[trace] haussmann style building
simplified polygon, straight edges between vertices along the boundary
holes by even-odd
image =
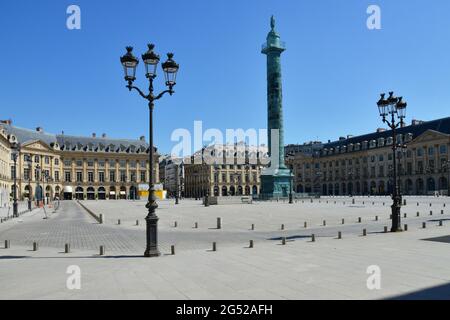
[[[73,136],[62,134],[49,134],[39,127],[34,130],[26,129],[13,126],[11,120],[0,121],[0,193],[2,196],[5,190],[13,190],[12,172],[17,169],[17,197],[21,200],[30,198],[35,199],[49,198],[98,200],[109,199],[133,199],[147,195],[149,172],[149,146],[144,137],[135,140],[129,139],[115,139],[109,138],[104,134],[98,138],[94,133],[91,137]],[[20,144],[20,152],[17,161],[17,168],[15,168],[11,156],[10,143],[11,139],[16,139]],[[159,182],[158,155],[155,148],[155,165],[153,169],[155,184]]]
[[[394,142],[390,130],[378,129],[377,131],[366,135],[341,137],[339,140],[325,143],[313,142],[295,147],[291,145],[288,149],[286,163],[293,170],[295,191],[299,193],[311,193],[323,195],[387,195],[392,193],[392,146]],[[450,170],[449,166],[450,130],[450,118],[445,118],[429,121],[421,121],[413,120],[411,124],[397,129],[397,144],[404,146],[398,150],[398,168],[400,187],[402,194],[411,195],[431,195],[438,194],[447,195],[449,191]]]

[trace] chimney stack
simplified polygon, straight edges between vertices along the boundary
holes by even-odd
[[[41,127],[36,127],[36,131],[42,133],[43,132],[43,128]]]
[[[92,133],[92,138],[96,138],[96,133]]]
[[[102,135],[102,138],[106,138],[106,134],[104,132]]]
[[[141,141],[145,141],[145,136],[140,136],[139,140]]]

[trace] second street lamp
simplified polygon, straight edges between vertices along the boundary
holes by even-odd
[[[18,217],[18,210],[17,187],[18,189],[17,182],[17,162],[20,152],[20,144],[16,142],[14,143],[13,143],[11,147],[12,151],[12,155],[14,164],[13,177],[13,182],[14,186],[13,191],[13,217]]]
[[[32,165],[31,156],[28,156],[27,164],[28,166],[28,210],[31,211],[32,211],[32,190],[31,186],[32,170]]]
[[[173,88],[176,83],[176,77],[179,66],[173,59],[173,53],[167,53],[168,59],[162,65],[168,89],[163,91],[155,96],[154,93],[153,82],[156,77],[157,66],[160,60],[159,56],[153,51],[154,45],[149,43],[147,52],[141,56],[145,65],[146,75],[149,81],[149,93],[145,94],[137,87],[132,84],[136,77],[136,69],[139,61],[132,53],[133,47],[126,47],[127,53],[119,59],[124,69],[125,79],[128,83],[127,87],[129,91],[136,90],[142,97],[148,101],[149,113],[149,190],[148,201],[146,205],[148,212],[146,218],[146,249],[144,253],[144,257],[154,257],[160,255],[157,238],[157,223],[159,219],[155,212],[157,207],[153,175],[154,154],[153,139],[153,118],[154,102],[162,97],[165,93],[174,94]]]
[[[399,187],[397,169],[397,147],[403,147],[403,145],[398,145],[396,133],[396,129],[404,124],[404,120],[406,113],[407,102],[402,101],[402,97],[396,98],[393,92],[389,92],[389,97],[385,100],[385,93],[381,94],[380,99],[377,104],[382,121],[388,125],[392,132],[392,136],[393,166],[392,164],[393,172],[393,192],[392,196],[393,202],[392,207],[392,223],[391,232],[398,232],[402,231],[401,226],[401,205],[402,200]],[[398,119],[396,122],[396,115]],[[391,119],[389,120],[389,115]]]

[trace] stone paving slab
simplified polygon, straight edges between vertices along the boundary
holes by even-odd
[[[219,251],[196,250],[180,251],[174,256],[167,255],[157,258],[144,258],[131,255],[116,255],[108,251],[110,256],[100,257],[94,251],[76,250],[69,254],[57,253],[50,248],[43,248],[35,253],[26,247],[14,246],[10,249],[0,249],[0,299],[233,299],[379,299],[414,293],[418,295],[426,289],[431,289],[427,297],[450,299],[450,293],[446,296],[436,289],[440,296],[433,296],[433,288],[450,284],[450,257],[449,252],[450,244],[420,240],[450,234],[450,228],[445,226],[394,234],[379,235],[363,238],[351,237],[340,240],[328,238],[315,242],[293,241],[284,246],[269,242],[258,243],[253,249],[238,247],[219,247]],[[66,270],[69,265],[78,265],[81,269],[81,290],[67,290],[66,285]],[[376,264],[381,268],[381,290],[368,290],[366,284],[368,266]]]

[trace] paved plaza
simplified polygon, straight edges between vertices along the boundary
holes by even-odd
[[[328,198],[298,200],[293,204],[281,201],[204,207],[200,201],[184,199],[176,206],[173,200],[158,201],[160,258],[141,258],[145,245],[145,201],[85,201],[81,203],[94,214],[105,216],[102,225],[76,201],[62,201],[59,209],[46,208],[47,220],[42,208],[0,224],[0,269],[1,299],[135,299],[372,299],[400,297],[450,298],[448,286],[450,279],[450,243],[446,243],[450,234],[450,200],[445,197],[405,197],[407,204],[402,209],[402,224],[408,224],[408,231],[396,234],[384,233],[384,226],[390,226],[390,199],[386,197],[367,197],[343,198],[332,197]],[[67,266],[78,265],[82,271],[80,291],[66,288]],[[377,265],[381,272],[381,289],[367,289],[367,267]],[[98,256],[100,244],[105,246],[106,256]],[[39,242],[39,251],[31,251],[33,242]],[[64,253],[65,243],[70,243],[71,253]],[[3,249],[4,240],[10,240],[10,249]],[[217,230],[217,217],[222,218],[222,228]],[[217,252],[211,250],[212,242],[217,242]],[[171,245],[175,245],[176,255],[170,255]],[[281,237],[287,237],[286,245],[281,244]],[[249,240],[254,240],[254,248],[249,248]],[[311,242],[311,234],[315,234],[315,242]],[[363,236],[363,229],[367,229],[367,236]],[[337,238],[338,232],[342,233],[342,239]],[[424,241],[436,238],[441,241]]]

